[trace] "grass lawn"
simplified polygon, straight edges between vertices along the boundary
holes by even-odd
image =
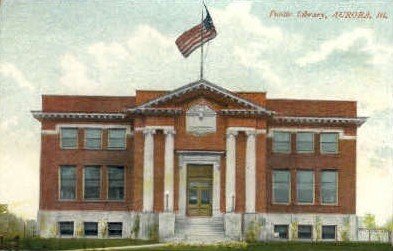
[[[285,243],[281,242],[272,242],[270,243],[263,243],[249,244],[245,247],[238,247],[234,246],[230,247],[216,246],[176,246],[150,249],[148,250],[161,251],[195,251],[199,250],[218,251],[285,251],[312,251],[316,250],[321,251],[383,251],[393,251],[393,249],[390,244],[372,243],[316,243],[303,243],[289,242]]]
[[[149,241],[126,239],[82,239],[47,239],[33,238],[31,239],[20,239],[17,245],[15,241],[7,240],[5,242],[5,246],[0,248],[0,249],[14,249],[17,247],[22,250],[62,250],[71,249],[94,248],[99,248],[120,246],[137,245],[150,244],[155,242]]]
[[[310,243],[288,242],[272,242],[268,243],[256,243],[250,244],[240,243],[230,244],[230,246],[225,246],[222,244],[207,246],[173,245],[162,247],[143,249],[138,250],[166,251],[196,251],[200,250],[217,251],[288,251],[315,251],[313,250],[323,251],[393,251],[393,247],[389,244],[373,243]],[[56,250],[111,247],[135,245],[151,244],[155,242],[149,241],[126,239],[44,239],[34,238],[36,239],[21,239],[19,242],[18,248],[22,250]],[[0,249],[16,249],[15,242],[11,241],[5,241],[6,246],[0,247]],[[131,249],[135,251],[139,249]]]

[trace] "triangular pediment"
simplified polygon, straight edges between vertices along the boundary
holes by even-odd
[[[146,102],[134,108],[130,109],[132,111],[166,107],[165,105],[190,94],[199,92],[208,93],[220,98],[236,104],[239,109],[255,110],[256,111],[268,114],[271,114],[271,112],[257,104],[256,104],[249,100],[245,99],[226,89],[205,80],[199,80],[186,85],[185,85],[170,92],[166,94]]]

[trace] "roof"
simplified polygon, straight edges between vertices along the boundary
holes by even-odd
[[[166,94],[144,103],[136,107],[128,109],[130,112],[137,113],[141,113],[146,109],[167,102],[184,94],[193,91],[201,89],[208,90],[219,95],[221,95],[237,103],[250,109],[256,110],[259,112],[265,113],[267,115],[271,115],[274,113],[265,108],[249,100],[243,98],[228,90],[203,79],[199,80],[183,86],[172,91]]]

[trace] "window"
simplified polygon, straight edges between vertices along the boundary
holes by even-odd
[[[328,153],[326,154],[333,153],[338,153],[338,133],[321,133],[320,136],[320,147],[321,153]]]
[[[336,239],[336,226],[332,225],[334,226],[322,226],[322,239]]]
[[[126,130],[124,129],[109,129],[108,132],[108,148],[115,149],[125,149],[126,147],[126,140],[125,142]]]
[[[121,237],[122,235],[122,222],[109,222],[108,225],[108,236],[111,237]]]
[[[297,152],[302,153],[310,153],[314,152],[314,134],[309,132],[301,132],[296,134],[296,146]]]
[[[297,186],[296,184],[297,192],[297,202],[300,203],[313,203],[314,201],[314,172],[312,171],[298,171],[297,174]]]
[[[120,166],[116,167],[117,166],[111,166],[113,167],[108,167],[108,199],[113,200],[123,200],[124,198],[124,168]]]
[[[89,200],[96,200],[100,199],[100,188],[101,178],[100,167],[98,166],[89,166],[84,168],[84,199]]]
[[[87,236],[98,236],[98,223],[96,222],[84,222],[84,235]]]
[[[76,168],[73,166],[61,166],[60,169],[60,199],[67,200],[72,200],[76,198]]]
[[[77,148],[77,135],[78,131],[77,128],[61,128],[60,132],[61,138],[61,148],[65,148],[65,149],[69,148],[70,149]]]
[[[88,149],[100,149],[101,147],[101,140],[102,130],[100,129],[87,128],[85,131],[85,148]]]
[[[290,153],[291,149],[291,142],[290,137],[291,139],[291,134],[288,132],[274,132],[273,135],[273,152],[278,153]]]
[[[278,233],[278,237],[281,239],[288,239],[288,225],[274,225],[274,232],[277,233]]]
[[[59,222],[59,232],[60,236],[73,236],[74,232],[74,222],[70,221],[66,221],[62,222]]]
[[[322,204],[336,204],[337,202],[337,172],[335,171],[323,171],[321,175],[321,196]]]
[[[290,199],[290,173],[289,171],[285,171],[281,170],[283,171],[273,171],[273,202],[276,203],[289,203]]]
[[[310,225],[298,225],[298,239],[311,239],[312,237],[312,226]]]

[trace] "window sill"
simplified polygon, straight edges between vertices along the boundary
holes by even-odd
[[[297,154],[304,155],[314,155],[317,153],[313,152],[300,152],[296,151],[295,153]]]
[[[320,205],[323,206],[329,206],[338,207],[339,206],[338,203],[332,204],[321,203]]]
[[[128,149],[124,148],[107,148],[104,150],[113,151],[124,151]]]
[[[275,205],[282,206],[289,206],[292,204],[290,203],[282,203],[272,202],[272,205],[275,206]]]

